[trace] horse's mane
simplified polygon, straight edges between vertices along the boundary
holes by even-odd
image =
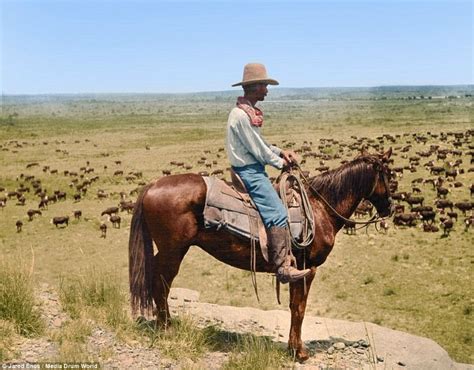
[[[358,157],[351,161],[342,165],[335,169],[331,170],[310,178],[310,185],[325,196],[326,200],[332,204],[336,204],[346,197],[351,193],[357,193],[366,189],[373,185],[374,178],[371,176],[372,172],[368,164],[381,161],[377,158],[370,155]]]

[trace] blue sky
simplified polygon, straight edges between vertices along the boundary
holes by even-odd
[[[243,65],[248,62],[259,61],[266,65],[270,76],[279,80],[282,87],[319,87],[446,84],[473,84],[473,1],[450,0],[412,1],[258,1],[186,1],[26,0],[1,0],[1,89],[4,94],[132,92],[164,93],[230,90],[230,85],[241,80]]]

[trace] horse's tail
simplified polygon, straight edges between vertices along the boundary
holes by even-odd
[[[152,290],[153,284],[153,241],[144,219],[143,204],[143,199],[146,193],[153,184],[148,184],[141,192],[137,200],[135,205],[131,223],[129,242],[129,280],[130,288],[132,313],[136,314],[139,308],[141,315],[145,313],[150,314],[153,308]]]

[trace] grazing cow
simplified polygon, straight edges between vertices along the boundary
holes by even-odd
[[[17,220],[16,223],[17,234],[18,232],[19,234],[22,230],[23,222],[21,220]]]
[[[451,219],[447,219],[441,218],[440,217],[441,223],[440,225],[443,230],[443,237],[447,237],[452,229],[454,225],[453,221]]]
[[[427,223],[423,224],[423,231],[426,232],[437,232],[439,231],[439,227],[433,224],[425,224]]]
[[[381,230],[385,233],[387,233],[388,229],[389,229],[389,225],[387,221],[383,219],[380,222],[380,226]]]
[[[225,172],[221,169],[217,169],[215,170],[210,174],[213,175],[223,175],[224,173]]]
[[[458,174],[458,170],[454,169],[455,170],[449,170],[445,171],[445,175],[446,179],[449,179],[456,180],[456,178]]]
[[[64,225],[68,226],[69,220],[69,216],[61,216],[57,217],[53,217],[52,222],[57,228],[60,225]]]
[[[127,213],[132,213],[135,206],[135,203],[131,201],[121,201],[120,204],[120,210],[123,211],[127,211]]]
[[[171,170],[170,170],[164,169],[166,170],[162,170],[162,174],[165,176],[167,176],[171,175]]]
[[[100,189],[97,192],[97,197],[100,199],[104,199],[108,197],[108,195],[104,190]]]
[[[437,196],[440,198],[446,198],[447,194],[449,193],[449,189],[442,187],[438,187],[436,188],[437,190]]]
[[[471,216],[469,217],[464,220],[465,230],[465,231],[469,231],[468,230],[474,223],[474,216]]]
[[[60,191],[56,192],[58,193],[55,192],[57,197],[57,200],[66,200],[67,194],[66,196],[66,192]]]
[[[411,227],[416,226],[417,219],[417,215],[416,214],[408,213],[399,213],[394,215],[393,220],[394,225],[399,226],[407,226]]]
[[[114,228],[120,228],[121,221],[121,217],[117,215],[112,215],[109,220],[112,224]]]
[[[433,223],[435,220],[436,216],[436,212],[432,211],[421,211],[420,213],[420,217],[423,223]]]
[[[426,211],[433,211],[433,207],[429,206],[416,206],[418,207],[413,207],[411,211],[413,212],[411,213],[420,213]]]
[[[106,237],[107,229],[107,225],[105,223],[101,223],[100,228],[101,233],[101,237],[105,239]]]
[[[30,221],[32,221],[35,214],[36,215],[42,215],[42,212],[39,210],[29,209],[27,212],[29,222]]]
[[[119,176],[123,175],[123,170],[118,170],[116,171],[115,171],[113,175],[115,176]]]
[[[76,220],[80,220],[80,219],[82,215],[82,211],[80,210],[75,210],[73,213],[74,217]]]
[[[9,191],[11,192],[7,192],[7,194],[6,194],[9,200],[10,199],[11,199],[15,197],[21,196],[21,193],[19,193],[15,191]]]
[[[466,212],[472,210],[474,204],[473,202],[463,201],[465,202],[461,202],[455,203],[455,207],[462,211],[464,216],[466,216]]]
[[[392,199],[398,201],[396,202],[401,202],[403,200],[407,197],[407,193],[405,192],[400,192],[396,193],[392,193]]]
[[[24,206],[26,201],[26,198],[22,195],[17,198],[17,203],[15,204],[22,206]]]
[[[409,195],[405,200],[410,206],[412,209],[415,204],[423,205],[424,197],[420,196],[418,197],[416,197]]]
[[[435,201],[435,206],[439,209],[443,210],[443,212],[446,208],[450,208],[451,211],[453,211],[453,202],[449,200],[443,199],[439,199]]]
[[[445,172],[445,171],[444,167],[436,166],[432,166],[430,169],[430,173],[434,175],[438,175],[444,172]]]
[[[77,193],[73,195],[73,197],[75,202],[79,202],[80,201],[82,197],[80,193]]]
[[[405,211],[405,206],[400,204],[395,204],[394,207],[394,213],[404,213]]]
[[[448,217],[453,220],[457,221],[458,219],[458,213],[456,212],[447,212]]]
[[[119,212],[119,208],[117,207],[109,207],[101,213],[101,216],[106,215],[106,214],[110,216],[111,216],[118,213]]]
[[[48,198],[49,197],[46,196],[42,197],[38,205],[38,208],[44,210],[48,208]]]

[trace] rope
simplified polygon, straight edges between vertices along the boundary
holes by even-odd
[[[288,223],[290,218],[286,193],[286,183],[292,180],[296,191],[300,194],[302,202],[302,207],[304,215],[304,221],[303,240],[300,242],[293,236],[290,228],[290,236],[292,245],[299,249],[304,249],[312,244],[315,236],[315,224],[313,211],[306,191],[300,180],[294,175],[285,171],[281,176],[279,186],[280,196],[288,214]]]

